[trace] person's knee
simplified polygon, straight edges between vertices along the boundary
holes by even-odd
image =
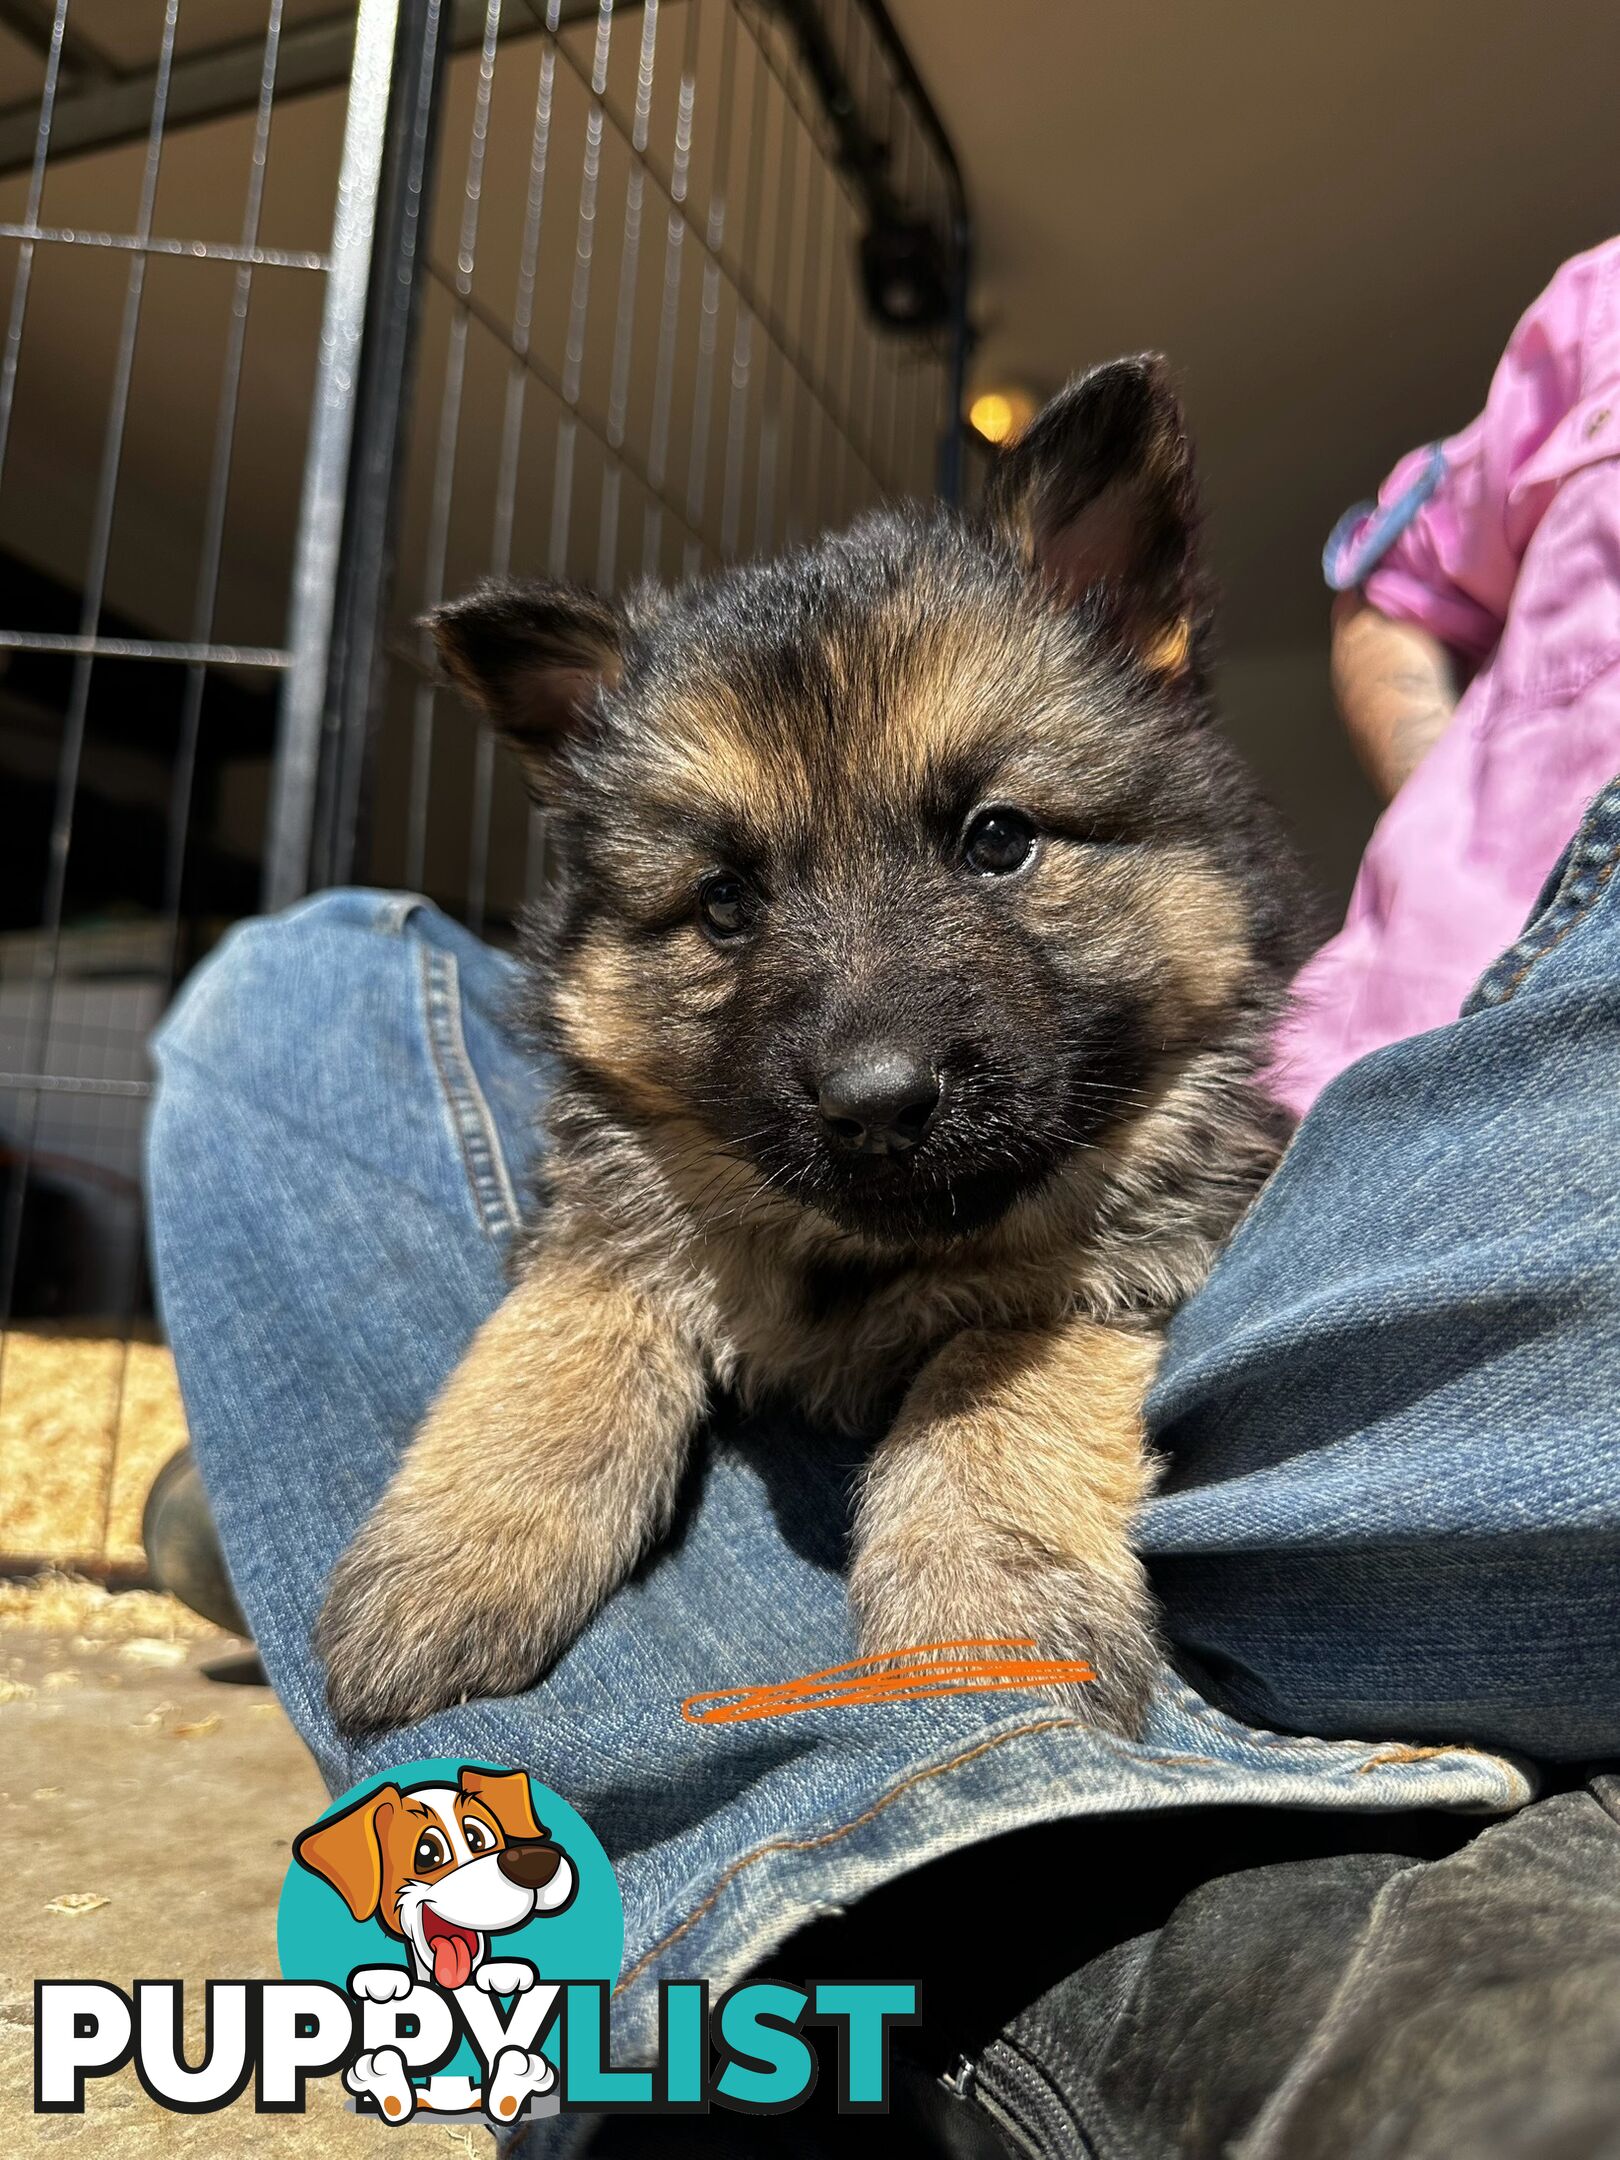
[[[214,1069],[235,1061],[268,1031],[282,1031],[319,998],[320,990],[354,969],[356,939],[398,938],[412,917],[427,906],[419,896],[356,888],[338,888],[315,894],[280,913],[238,922],[192,973],[155,1032],[152,1045],[160,1074],[166,1079],[177,1060]]]

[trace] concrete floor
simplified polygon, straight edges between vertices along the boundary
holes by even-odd
[[[153,1597],[132,1614],[124,1598],[111,1598],[55,1627],[50,1602],[13,1594],[0,1605],[0,1844],[5,1924],[0,1931],[0,2126],[12,2130],[0,2150],[62,2154],[64,2160],[142,2160],[172,2154],[248,2160],[305,2153],[333,2160],[377,2151],[391,2133],[347,2113],[335,2080],[312,2084],[306,2116],[256,2116],[249,2097],[215,2116],[167,2113],[148,2099],[130,2070],[88,2084],[83,2116],[32,2115],[32,1984],[37,1977],[105,1978],[126,1988],[138,1976],[192,1980],[275,1976],[275,1910],[293,1836],[326,1804],[320,1777],[267,1687],[211,1681],[200,1668],[238,1647]],[[493,2151],[483,2132],[413,2127],[409,2151],[428,2160]],[[187,2025],[190,2046],[201,2043],[201,1987]]]

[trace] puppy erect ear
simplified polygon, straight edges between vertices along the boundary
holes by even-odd
[[[993,468],[986,495],[987,516],[1062,603],[1071,605],[1100,588],[1113,626],[1144,666],[1169,677],[1187,671],[1202,622],[1203,599],[1196,570],[1197,499],[1193,460],[1180,407],[1161,356],[1145,355],[1106,363],[1077,378],[1047,405]]]
[[[378,1914],[383,1884],[380,1832],[401,1799],[398,1787],[387,1783],[346,1810],[307,1829],[293,1841],[294,1858],[339,1891],[355,1920],[367,1920]]]
[[[494,1816],[508,1840],[544,1840],[548,1833],[534,1813],[528,1777],[523,1772],[501,1772],[466,1766],[460,1771],[459,1782],[462,1792],[480,1800]]]
[[[589,711],[600,689],[617,685],[621,664],[621,622],[611,607],[583,589],[561,583],[488,580],[461,599],[443,605],[425,619],[449,672],[471,699],[489,713],[498,734],[520,758],[532,795],[544,801],[553,757]]]

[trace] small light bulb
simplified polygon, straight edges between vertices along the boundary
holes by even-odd
[[[1010,402],[999,393],[986,393],[974,398],[970,408],[970,421],[977,432],[992,442],[999,443],[1005,440],[1012,427],[1012,412]]]
[[[969,409],[970,424],[981,437],[995,445],[1005,443],[1020,433],[1034,415],[1036,401],[1025,391],[1009,388],[983,392],[974,398]]]

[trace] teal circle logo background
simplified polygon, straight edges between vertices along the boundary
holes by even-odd
[[[537,1915],[521,1927],[488,1938],[487,1954],[491,1959],[522,1958],[534,1965],[542,1981],[602,1980],[612,1987],[623,1961],[624,1927],[622,1900],[610,1861],[586,1820],[557,1793],[530,1777],[530,1791],[536,1815],[566,1853],[577,1874],[578,1890],[571,1904],[556,1916]],[[290,1862],[278,1907],[277,1946],[281,1975],[288,1980],[318,1980],[343,1988],[358,1966],[410,1966],[407,1946],[375,1920],[355,1921],[338,1891],[295,1859]],[[457,1784],[462,1768],[497,1769],[506,1767],[471,1757],[415,1759],[366,1777],[333,1800],[319,1819],[325,1821],[384,1785]],[[477,2066],[465,2043],[448,2069],[476,2075]]]

